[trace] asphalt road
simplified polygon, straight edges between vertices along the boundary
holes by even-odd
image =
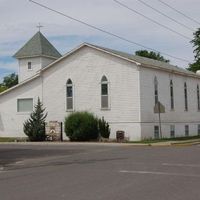
[[[0,145],[0,200],[58,200],[62,199],[71,200],[167,200],[196,200],[200,199],[200,146],[182,147],[147,147],[95,145],[66,144],[62,145]]]

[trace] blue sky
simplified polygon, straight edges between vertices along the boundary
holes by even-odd
[[[36,27],[39,22],[44,26],[41,31],[58,50],[63,54],[75,47],[83,42],[87,42],[115,49],[131,53],[142,48],[128,43],[104,34],[58,15],[35,5],[27,0],[0,0],[0,77],[0,83],[3,77],[13,72],[18,72],[18,62],[12,57],[15,52],[24,45],[26,41],[30,39],[37,31]],[[193,50],[190,40],[185,39],[141,17],[126,9],[121,7],[112,0],[84,0],[84,5],[82,0],[59,0],[55,1],[51,0],[36,0],[43,4],[91,24],[117,34],[126,38],[153,48],[188,60],[192,62],[194,57]],[[180,26],[143,5],[138,0],[119,0],[130,7],[177,31],[192,38],[194,33]],[[196,19],[200,19],[200,14],[199,10],[200,4],[200,0],[164,0],[169,4],[180,10],[186,14]],[[166,7],[156,0],[146,1],[148,0],[142,0],[173,18],[190,27],[195,31],[199,27],[198,24],[194,23]],[[170,59],[172,64],[182,67],[186,67],[188,63],[183,62],[164,56]]]

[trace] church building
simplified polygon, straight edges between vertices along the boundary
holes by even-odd
[[[157,138],[161,136],[166,138],[173,137],[200,135],[200,75],[167,63],[114,50],[87,43],[84,43],[62,56],[44,36],[39,30],[14,56],[19,62],[19,84],[5,91],[0,94],[0,137],[25,137],[23,130],[23,122],[28,119],[39,96],[48,114],[46,121],[53,121],[64,122],[65,117],[72,112],[79,111],[88,111],[99,117],[103,117],[109,123],[111,130],[110,138],[116,138],[116,131],[120,130],[125,132],[125,137],[132,141],[140,140],[150,138]]]

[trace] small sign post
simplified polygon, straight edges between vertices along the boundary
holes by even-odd
[[[46,123],[45,128],[46,136],[47,140],[58,141],[63,141],[62,126],[62,122],[54,121],[48,121],[50,122]]]
[[[154,109],[154,113],[158,113],[159,119],[159,124],[160,132],[160,136],[162,139],[162,135],[161,120],[161,113],[165,113],[165,109],[164,105],[162,105],[159,101],[155,104]]]

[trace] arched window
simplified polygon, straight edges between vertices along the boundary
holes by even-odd
[[[197,83],[197,106],[199,112],[200,110],[200,96],[199,89],[199,85]]]
[[[184,86],[184,93],[185,107],[185,111],[189,110],[188,109],[188,103],[187,90],[187,84],[185,81]]]
[[[109,98],[108,89],[108,81],[106,77],[107,76],[103,76],[101,80],[101,107],[102,109],[106,109],[109,107],[108,96]]]
[[[174,81],[170,80],[170,98],[171,110],[175,109],[174,108],[174,93],[173,86],[173,82]]]
[[[155,104],[159,103],[158,102],[158,83],[157,78],[155,75],[154,82],[154,90]]]
[[[66,86],[66,109],[69,110],[73,110],[73,85],[71,79],[68,79]]]

